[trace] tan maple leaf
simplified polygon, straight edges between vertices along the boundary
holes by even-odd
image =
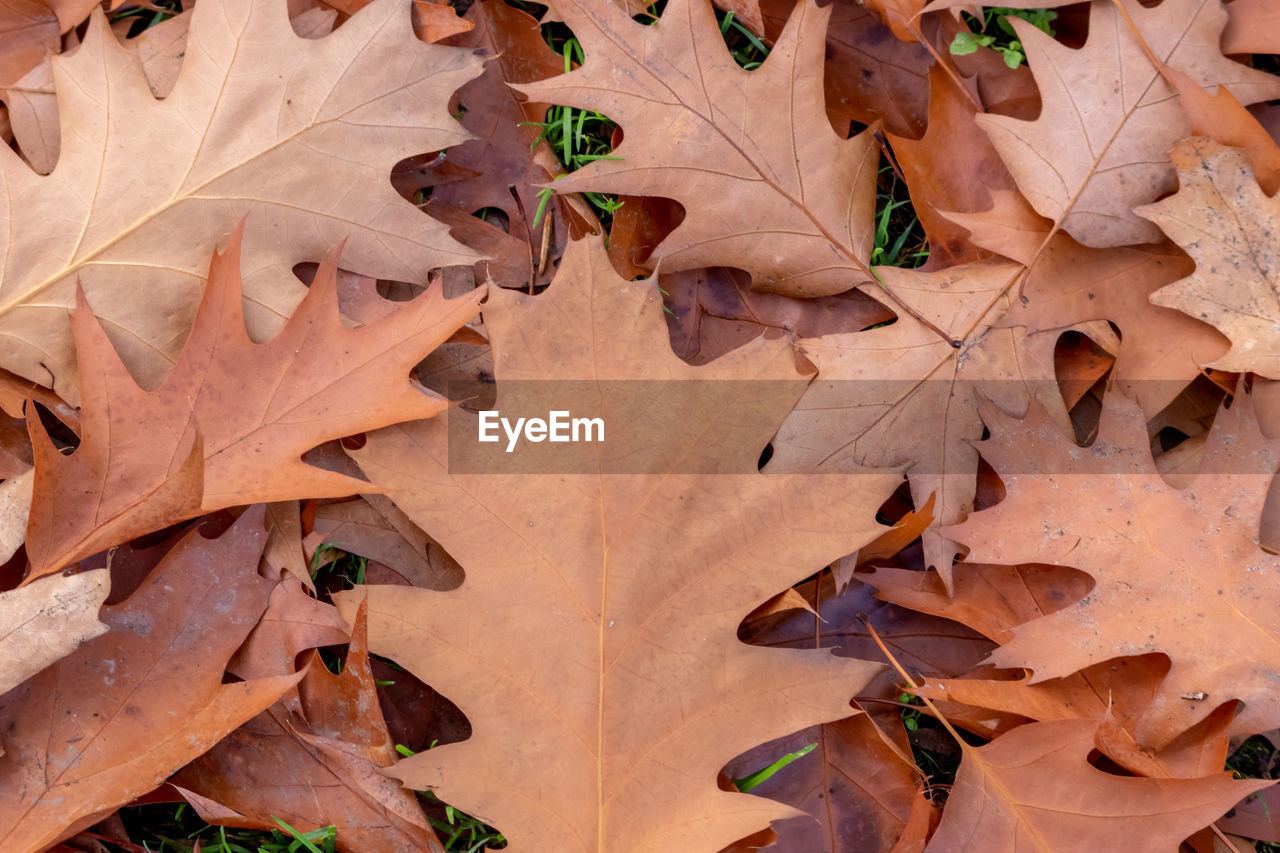
[[[594,461],[533,476],[463,466],[462,447],[475,446],[476,418],[457,408],[430,420],[369,434],[367,447],[353,453],[363,471],[466,570],[463,585],[449,592],[397,587],[368,587],[370,649],[398,662],[453,700],[472,722],[472,738],[403,760],[392,772],[412,787],[436,788],[443,798],[499,827],[514,851],[543,849],[549,836],[562,851],[714,850],[796,811],[777,803],[723,791],[715,784],[719,768],[746,748],[818,722],[847,716],[849,698],[879,667],[823,652],[748,647],[737,639],[738,622],[770,596],[876,536],[875,510],[900,479],[893,475],[761,475],[757,457],[805,385],[787,340],[758,338],[708,365],[691,368],[669,350],[659,294],[648,281],[627,282],[614,273],[599,242],[572,243],[553,285],[537,298],[505,290],[491,295],[484,312],[494,352],[498,397],[494,407],[506,416],[520,389],[551,379],[573,378],[584,388],[573,401],[598,400],[609,434],[603,445],[583,445]],[[349,618],[356,604],[349,595],[339,603]]]
[[[650,260],[666,271],[728,265],[748,271],[757,287],[791,295],[812,297],[840,292],[873,278],[866,264],[873,244],[874,197],[878,150],[873,134],[865,132],[847,141],[835,133],[826,119],[822,78],[825,28],[831,11],[811,1],[798,4],[766,61],[756,71],[743,71],[724,46],[708,0],[673,0],[653,26],[638,24],[618,5],[559,0],[553,4],[583,45],[587,61],[572,73],[517,88],[537,100],[597,110],[618,121],[626,135],[611,159],[601,159],[555,182],[555,190],[587,190],[672,198],[686,207],[685,221],[656,248]]]
[[[1247,152],[1201,138],[1182,141],[1171,155],[1181,183],[1176,194],[1136,212],[1155,223],[1195,260],[1195,272],[1150,294],[1152,304],[1176,309],[1215,327],[1231,340],[1231,349],[1210,365],[1230,372],[1253,372],[1273,379],[1280,378],[1280,268],[1275,236],[1280,232],[1280,201],[1260,189]]]
[[[1007,498],[947,531],[970,549],[968,560],[984,563],[1044,563],[1077,567],[1094,576],[1096,587],[1076,604],[1013,628],[1013,637],[990,656],[995,666],[1032,669],[1031,684],[1065,676],[1111,658],[1156,653],[1168,655],[1172,667],[1133,732],[1138,746],[1158,749],[1232,699],[1245,704],[1227,732],[1263,731],[1280,723],[1280,701],[1272,685],[1280,664],[1280,591],[1274,579],[1280,560],[1260,548],[1256,538],[1267,485],[1280,457],[1280,442],[1263,438],[1247,397],[1217,415],[1198,474],[1186,490],[1165,483],[1151,457],[1145,419],[1135,402],[1111,393],[1106,399],[1097,438],[1089,448],[1080,448],[1034,406],[1022,422],[987,407],[983,415],[993,435],[979,447],[1006,484]]]
[[[1131,210],[1175,188],[1175,176],[1164,155],[1188,130],[1175,94],[1111,0],[1094,0],[1090,8],[1088,41],[1080,50],[1065,47],[1030,23],[1016,18],[1009,19],[1023,44],[1044,105],[1034,122],[987,114],[979,118],[1026,197],[1039,213],[1056,221],[1079,242],[1090,247],[1110,247],[1159,241],[1159,231]],[[1226,86],[1243,104],[1280,97],[1280,79],[1226,59],[1217,45],[1227,16],[1219,0],[1168,0],[1150,9],[1133,0],[1119,0],[1156,59],[1185,73],[1204,87]]]
[[[95,13],[83,45],[73,55],[54,58],[63,139],[57,166],[47,177],[36,174],[9,149],[0,150],[5,239],[0,244],[0,364],[75,401],[78,395],[68,314],[79,281],[126,363],[142,383],[153,387],[167,373],[194,314],[209,253],[241,216],[255,214],[245,245],[253,264],[245,273],[250,335],[259,340],[278,330],[306,291],[290,274],[295,262],[318,259],[349,236],[345,259],[351,268],[378,277],[423,283],[430,267],[475,261],[477,257],[395,193],[387,178],[395,162],[412,154],[444,148],[468,137],[447,112],[448,94],[480,72],[481,60],[465,50],[423,44],[414,37],[407,8],[395,0],[377,1],[348,20],[337,34],[314,40],[300,38],[290,27],[284,0],[228,0],[195,8],[181,72],[171,92],[160,102],[153,97],[134,54],[117,43],[101,13]]]
[[[33,579],[109,546],[215,509],[251,503],[351,495],[368,489],[367,482],[304,463],[301,454],[322,442],[404,420],[430,417],[446,405],[443,399],[422,389],[408,377],[413,366],[476,314],[484,289],[447,301],[438,285],[373,324],[349,330],[342,325],[336,289],[336,253],[325,260],[305,298],[280,334],[265,344],[254,344],[246,333],[240,286],[240,226],[223,254],[214,256],[200,310],[174,370],[155,391],[145,391],[135,383],[82,295],[73,320],[84,396],[82,442],[72,455],[63,455],[50,440],[38,418],[29,419],[36,456],[35,486],[27,542]]]

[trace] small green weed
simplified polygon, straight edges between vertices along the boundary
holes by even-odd
[[[121,809],[120,815],[132,838],[145,849],[154,853],[194,853],[198,842],[201,853],[335,853],[337,837],[335,826],[322,827],[308,832],[301,832],[276,816],[272,818],[281,829],[266,831],[257,831],[214,826],[206,823],[184,803],[176,806],[159,804]]]
[[[1000,53],[1007,66],[1016,70],[1025,60],[1025,52],[1013,26],[1005,19],[1010,16],[1025,19],[1050,36],[1054,35],[1051,25],[1057,18],[1057,12],[1050,9],[1015,9],[1007,7],[990,7],[985,10],[984,17],[980,20],[966,13],[964,17],[970,28],[970,32],[962,32],[955,35],[949,49],[952,55],[966,55],[974,53],[981,47],[989,47]]]
[[[161,804],[123,808],[119,813],[132,839],[150,853],[195,853],[198,842],[200,853],[335,853],[338,837],[336,828],[330,825],[304,833],[278,817],[272,817],[280,828],[264,831],[220,827],[205,823],[184,803],[176,806]],[[423,806],[447,853],[475,853],[485,847],[500,850],[506,843],[502,835],[478,820],[440,801],[429,793],[423,796]]]
[[[365,557],[343,551],[340,547],[341,543],[333,543],[325,542],[314,550],[310,570],[310,574],[318,589],[330,592],[352,588],[364,583],[368,562]]]
[[[483,849],[503,849],[507,844],[504,836],[481,821],[439,801],[432,792],[419,792],[429,820],[448,852],[475,853]]]
[[[179,14],[183,11],[181,0],[157,0],[144,4],[127,4],[115,11],[107,13],[112,24],[124,21],[131,21],[126,38],[133,38],[151,27]]]
[[[1280,759],[1275,748],[1267,738],[1256,734],[1244,741],[1226,760],[1225,769],[1233,772],[1237,778],[1274,778]]]
[[[817,743],[812,743],[799,750],[787,754],[767,766],[744,777],[733,780],[734,784],[740,792],[747,793],[773,776],[779,771],[798,759],[810,753],[817,747]]]
[[[901,707],[900,712],[904,728],[909,732],[914,732],[918,730],[921,713],[909,707]],[[923,703],[916,697],[909,693],[904,692],[898,697],[898,701],[907,706],[923,706]]]
[[[910,199],[905,182],[898,179],[898,175],[892,164],[885,162],[880,168],[877,184],[877,209],[873,249],[870,260],[871,266],[887,266],[911,268],[919,267],[928,259],[929,253],[927,239]]]

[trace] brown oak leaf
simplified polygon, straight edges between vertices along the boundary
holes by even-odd
[[[1021,329],[992,329],[1011,304],[1009,285],[1022,271],[1020,264],[994,259],[931,272],[878,267],[884,287],[862,287],[871,296],[887,290],[961,344],[955,349],[921,321],[904,315],[891,325],[858,332],[837,333],[799,341],[799,348],[818,369],[818,376],[778,432],[767,471],[800,471],[842,464],[850,457],[860,466],[906,466],[916,504],[921,506],[936,493],[936,515],[942,525],[957,522],[972,508],[979,454],[972,445],[983,433],[978,411],[979,395],[984,393],[1008,411],[1024,412],[1029,399],[1051,406],[1062,424],[1068,421],[1055,380],[1052,353],[1056,335],[1030,335]],[[926,564],[937,567],[948,578],[956,547],[934,528],[925,533]]]
[[[766,61],[752,72],[741,69],[724,46],[708,0],[672,0],[657,23],[647,26],[631,20],[621,5],[559,0],[552,4],[582,43],[586,63],[568,74],[518,88],[534,99],[600,111],[620,123],[626,135],[611,159],[601,159],[555,182],[556,190],[609,192],[666,197],[682,203],[688,215],[657,248],[649,261],[667,271],[729,265],[748,271],[756,287],[790,295],[812,297],[841,292],[872,278],[867,263],[872,246],[875,181],[879,150],[871,132],[847,140],[835,133],[826,120],[821,73],[826,25],[831,12],[810,0],[797,5]]]
[[[214,255],[200,312],[171,374],[152,392],[136,385],[82,294],[73,320],[84,396],[83,442],[67,457],[52,444],[38,418],[28,420],[37,457],[34,501],[27,543],[33,579],[110,546],[212,510],[249,503],[351,495],[366,490],[368,483],[303,463],[301,453],[325,441],[400,421],[432,416],[446,404],[409,379],[412,366],[474,316],[485,290],[446,301],[437,285],[375,324],[353,329],[344,328],[336,305],[336,255],[329,256],[286,328],[266,344],[255,344],[246,333],[240,286],[242,224],[223,253]]]
[[[1151,457],[1145,419],[1135,403],[1114,393],[1107,395],[1097,438],[1089,448],[1079,448],[1035,405],[1021,422],[987,406],[982,414],[993,436],[978,446],[1004,481],[1008,496],[994,507],[974,514],[948,532],[971,549],[967,558],[976,562],[1011,564],[1033,562],[1073,566],[1092,574],[1096,586],[1079,603],[1013,628],[1013,636],[989,658],[996,666],[1032,669],[1031,684],[1062,677],[1113,658],[1162,652],[1171,659],[1171,669],[1133,730],[1138,746],[1159,749],[1233,699],[1245,704],[1227,732],[1259,732],[1280,724],[1280,701],[1272,685],[1280,667],[1280,611],[1274,574],[1280,571],[1280,559],[1263,551],[1257,543],[1259,521],[1270,478],[1280,460],[1280,442],[1263,437],[1247,397],[1219,413],[1205,448],[1200,473],[1182,490],[1166,484]]]
[[[1158,241],[1159,231],[1131,210],[1175,188],[1175,175],[1163,156],[1188,130],[1174,90],[1148,58],[1141,43],[1111,0],[1095,0],[1091,6],[1088,42],[1080,49],[1067,48],[1025,20],[1009,18],[1022,43],[1044,103],[1038,119],[1026,121],[995,115],[979,116],[978,123],[987,131],[1028,201],[1043,215],[1056,221],[1081,244],[1101,248]],[[1225,86],[1244,104],[1280,97],[1280,79],[1224,58],[1217,44],[1227,16],[1219,0],[1169,0],[1149,9],[1132,0],[1119,0],[1156,59],[1182,71],[1204,87]]]
[[[382,718],[365,642],[364,615],[359,612],[340,674],[332,674],[314,651],[299,683],[296,704],[278,703],[245,724],[186,767],[170,781],[180,788],[202,795],[189,800],[205,816],[204,797],[235,814],[209,813],[205,818],[215,824],[275,830],[277,817],[304,833],[330,824],[336,827],[337,848],[345,853],[444,852],[413,794],[380,771],[394,762],[396,754]]]
[[[650,282],[625,282],[614,273],[599,242],[572,243],[553,285],[538,298],[505,290],[491,295],[484,312],[495,356],[499,412],[511,412],[516,390],[548,377],[574,377],[587,388],[577,400],[601,399],[610,440],[591,449],[593,473],[528,474],[459,472],[459,443],[474,444],[476,416],[455,408],[432,420],[375,432],[354,456],[367,475],[465,568],[465,582],[449,592],[392,586],[368,588],[370,650],[394,660],[453,700],[472,722],[472,738],[405,759],[392,772],[412,787],[425,787],[501,829],[513,851],[541,849],[550,832],[562,851],[714,850],[796,812],[792,807],[719,789],[716,774],[735,754],[799,728],[848,715],[848,698],[880,668],[865,661],[835,658],[825,651],[767,649],[739,643],[737,623],[773,594],[875,537],[874,510],[899,481],[894,475],[766,476],[757,471],[759,453],[804,386],[788,341],[759,338],[708,365],[692,368],[668,347],[660,298]],[[649,471],[616,467],[642,456]],[[345,594],[338,604],[349,615],[357,602]],[[461,424],[444,445],[453,417]]]
[[[1228,810],[1242,796],[1272,783],[1258,780],[1235,780],[1226,772],[1195,779],[1149,779],[1112,776],[1088,764],[1087,757],[1092,748],[1095,724],[1085,720],[1063,720],[1026,724],[982,747],[962,746],[964,756],[938,829],[926,848],[927,853],[973,850],[1007,851],[1011,853],[1094,853],[1101,850],[1126,850],[1144,853],[1173,853],[1184,839]]]
[[[467,133],[447,114],[447,95],[480,72],[481,60],[466,50],[425,44],[415,39],[406,9],[396,0],[375,2],[345,22],[340,32],[321,39],[300,38],[290,27],[284,0],[229,0],[195,6],[181,72],[166,99],[154,99],[135,54],[120,45],[98,12],[77,52],[54,58],[63,142],[57,165],[48,176],[38,175],[7,147],[0,148],[4,235],[0,248],[0,365],[78,402],[75,362],[67,310],[75,305],[77,281],[130,369],[144,385],[156,385],[170,368],[199,302],[203,273],[214,244],[251,211],[254,225],[247,234],[246,305],[250,336],[258,341],[278,331],[306,291],[290,272],[294,263],[317,260],[349,237],[344,259],[353,270],[383,278],[424,283],[431,267],[475,261],[474,255],[396,193],[386,178],[394,164],[405,157],[462,142]],[[135,166],[146,160],[145,181]]]
[[[34,853],[99,821],[120,806],[156,787],[168,776],[275,701],[297,682],[299,675],[283,673],[250,681],[223,684],[225,664],[261,616],[275,583],[258,576],[257,567],[266,539],[262,508],[252,508],[220,538],[208,541],[192,530],[173,549],[141,587],[122,604],[102,608],[101,617],[110,630],[0,697],[0,718],[7,721],[1,737],[0,784],[7,794],[0,802],[0,844],[7,853]]]

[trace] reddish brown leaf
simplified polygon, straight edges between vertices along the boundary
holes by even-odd
[[[827,52],[823,78],[828,116],[837,133],[847,134],[852,120],[868,125],[882,119],[890,133],[916,138],[924,131],[929,100],[928,68],[932,59],[921,44],[897,40],[872,10],[853,2],[834,3],[827,33]],[[770,0],[762,6],[766,37],[777,40],[796,4],[794,0]]]
[[[331,674],[315,652],[297,689],[302,699],[291,709],[281,702],[248,722],[182,770],[173,780],[180,791],[187,788],[233,813],[207,815],[215,823],[261,829],[278,829],[277,817],[304,833],[330,824],[336,827],[337,849],[346,853],[387,853],[391,851],[444,852],[412,793],[380,772],[394,761],[395,753],[383,722],[364,641],[364,609],[357,614],[349,649],[340,675]],[[192,802],[204,816],[206,810],[197,799]]]
[[[808,853],[840,853],[849,849],[867,853],[888,853],[902,833],[911,812],[920,775],[913,765],[903,761],[902,755],[910,751],[890,748],[868,714],[862,712],[839,721],[804,730],[754,750],[730,763],[726,773],[737,779],[768,765],[779,757],[816,743],[818,748],[796,760],[751,790],[755,793],[794,805],[807,814],[776,824],[777,851],[804,851]]]
[[[532,17],[500,0],[477,0],[466,13],[466,20],[476,28],[449,44],[481,49],[497,58],[487,63],[483,74],[459,90],[455,97],[463,126],[476,137],[435,158],[409,181],[403,171],[400,186],[403,194],[436,183],[425,209],[451,226],[453,235],[490,257],[476,265],[478,279],[517,289],[548,284],[555,266],[540,257],[546,228],[555,232],[547,237],[551,261],[559,258],[570,233],[589,218],[588,228],[596,228],[593,215],[569,196],[553,198],[540,224],[533,221],[540,204],[539,188],[563,171],[542,141],[535,147],[540,128],[525,124],[544,121],[547,104],[525,102],[508,84],[527,83],[564,72],[563,59],[552,52],[542,39],[538,24]],[[480,220],[473,215],[485,210],[499,210],[505,219],[498,223]],[[462,179],[446,180],[451,173]]]
[[[1124,778],[1107,774],[1089,765],[1086,759],[1093,744],[1094,724],[1083,719],[1027,724],[980,748],[963,745],[964,757],[941,822],[926,850],[938,853],[961,850],[997,850],[1012,853],[1094,853],[1101,850],[1174,851],[1183,839],[1221,815],[1243,794],[1271,783],[1233,780],[1228,772],[1189,780]]]
[[[1218,414],[1199,474],[1186,490],[1165,484],[1151,459],[1145,421],[1135,402],[1110,393],[1095,443],[1083,451],[1061,433],[1036,406],[1021,423],[988,407],[984,414],[993,436],[980,447],[1005,482],[1007,499],[951,530],[978,562],[1020,563],[1031,560],[1078,567],[1092,574],[1097,586],[1077,604],[1019,626],[990,660],[998,666],[1033,669],[1032,683],[1060,677],[1111,658],[1162,652],[1172,660],[1171,668],[1133,732],[1140,747],[1160,748],[1227,702],[1240,698],[1245,706],[1227,732],[1263,731],[1280,724],[1280,708],[1270,680],[1280,663],[1280,625],[1272,574],[1280,569],[1277,559],[1258,548],[1256,536],[1267,484],[1277,466],[1280,444],[1262,437],[1247,398]]]
[[[990,255],[971,242],[967,230],[940,212],[945,211],[961,212],[984,211],[992,206],[992,190],[1014,189],[1014,181],[987,136],[974,120],[977,114],[971,101],[949,76],[935,67],[929,74],[929,107],[928,128],[920,139],[892,134],[888,137],[910,191],[913,207],[929,239],[929,268],[935,269],[981,259]]]
[[[472,30],[475,26],[473,22],[460,18],[448,3],[442,3],[435,0],[414,0],[414,21],[415,31],[420,39],[429,43],[442,41],[452,36]]]
[[[259,576],[256,570],[266,538],[261,507],[246,512],[234,527],[217,540],[205,540],[195,530],[184,537],[137,592],[121,605],[104,607],[100,615],[110,632],[81,645],[77,651],[0,697],[0,716],[9,722],[1,737],[0,784],[9,794],[0,804],[0,843],[7,852],[34,853],[89,826],[127,802],[157,786],[165,778],[270,704],[296,683],[300,675],[282,674],[247,682],[221,683],[226,663],[264,611],[274,583]]]
[[[820,69],[829,10],[808,1],[798,4],[767,60],[753,72],[742,71],[723,44],[710,5],[700,0],[673,0],[652,27],[632,21],[621,6],[557,0],[555,7],[583,45],[587,62],[572,73],[518,88],[535,98],[599,111],[619,122],[626,134],[613,160],[598,160],[557,182],[557,189],[602,191],[676,199],[688,212],[683,222],[659,246],[650,260],[668,271],[731,265],[748,271],[756,287],[791,295],[810,297],[842,292],[872,278],[866,265],[871,249],[877,145],[869,132],[848,140],[833,132],[825,118]],[[786,93],[780,114],[777,94]]]
[[[445,404],[407,379],[410,368],[475,314],[483,289],[456,300],[444,300],[436,286],[377,324],[357,329],[344,329],[338,313],[335,286],[336,256],[329,257],[287,327],[267,344],[254,344],[246,333],[241,299],[239,229],[224,254],[214,256],[205,296],[193,330],[172,373],[156,391],[144,391],[134,383],[81,294],[74,324],[84,390],[84,439],[75,453],[64,457],[51,443],[38,419],[29,420],[37,456],[34,508],[27,540],[33,579],[108,546],[211,510],[239,504],[359,493],[364,483],[304,464],[301,453],[325,440],[408,419],[431,416]]]

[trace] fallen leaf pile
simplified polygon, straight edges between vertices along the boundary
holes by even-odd
[[[6,0],[0,7],[0,806],[0,852],[179,850],[580,853],[1264,851],[1280,839],[1280,486],[1280,17],[1263,0],[1022,0],[994,11],[955,0],[548,0],[199,0]]]

